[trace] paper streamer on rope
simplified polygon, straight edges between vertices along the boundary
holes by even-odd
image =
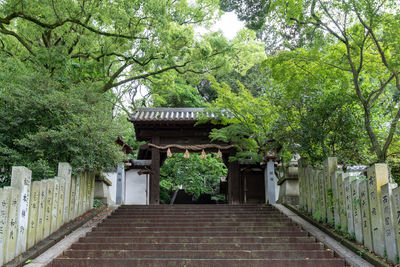
[[[170,148],[168,148],[167,152],[167,156],[168,158],[172,157],[172,154]]]
[[[206,154],[203,148],[201,155],[201,159],[205,159],[206,158]]]
[[[163,146],[159,146],[151,143],[148,143],[148,146],[163,150],[170,148],[176,148],[184,150],[196,151],[200,151],[204,149],[212,149],[212,148],[220,150],[227,150],[231,149],[235,147],[235,145],[222,145],[212,144],[192,145],[186,145],[172,144]]]
[[[189,152],[186,148],[186,150],[184,154],[184,158],[188,159],[189,157]]]
[[[217,158],[222,158],[222,151],[221,153],[220,149],[218,149]]]

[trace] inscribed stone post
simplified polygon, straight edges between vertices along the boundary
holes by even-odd
[[[348,220],[346,210],[346,205],[345,188],[344,179],[348,177],[348,173],[339,173],[337,181],[338,197],[339,207],[339,211],[340,221],[341,231],[347,233],[348,231]]]
[[[338,176],[342,174],[342,172],[335,171],[331,176],[331,183],[332,189],[333,203],[334,221],[334,225],[336,229],[340,228],[340,219],[339,208],[340,210],[339,204],[338,185],[337,178],[338,180]]]
[[[18,210],[20,199],[20,190],[17,188],[11,188],[11,204],[9,208],[8,222],[7,235],[7,251],[5,251],[6,255],[6,259],[5,262],[7,262],[13,259],[16,255],[16,242],[18,231],[18,226],[17,222],[18,218]]]
[[[373,240],[374,252],[381,256],[385,256],[385,244],[384,237],[382,208],[381,205],[381,186],[389,182],[388,179],[388,169],[386,164],[375,164],[367,169],[369,199],[370,203],[371,219],[371,227]]]
[[[370,208],[369,201],[367,185],[368,183],[366,180],[362,180],[359,184],[359,189],[361,204],[361,215],[363,234],[364,240],[364,244],[368,249],[373,250],[373,241],[372,237],[371,220]]]
[[[394,216],[394,226],[396,239],[397,245],[397,255],[399,255],[400,257],[400,187],[398,187],[393,189],[392,190],[392,199],[391,199],[393,218]]]
[[[74,213],[75,208],[76,194],[76,179],[78,179],[74,176],[75,177],[71,177],[71,187],[69,203],[69,213],[68,217],[70,221],[71,220],[75,218]]]
[[[27,240],[27,250],[35,245],[38,214],[38,210],[40,199],[39,200],[40,194],[40,182],[38,181],[34,181],[33,183],[32,181],[29,209],[28,233]]]
[[[79,174],[80,178],[80,186],[79,203],[79,211],[78,215],[80,216],[84,213],[84,209],[85,205],[84,201],[86,189],[85,187],[86,181],[86,174],[87,173],[83,172]]]
[[[74,213],[74,218],[78,217],[80,215],[79,212],[79,208],[81,204],[80,201],[81,190],[80,189],[81,179],[81,175],[79,174],[75,177],[76,179],[76,185],[75,196]]]
[[[71,194],[71,180],[72,168],[70,164],[68,163],[59,163],[58,168],[58,177],[62,177],[65,181],[64,201],[63,214],[62,224],[64,224],[68,222],[72,219],[69,215],[70,198]]]
[[[88,172],[87,175],[87,185],[86,202],[86,211],[87,211],[91,208],[90,205],[91,189],[91,180],[93,172]]]
[[[9,207],[11,204],[11,194],[12,189],[9,187],[3,187],[5,188],[0,188],[0,266],[2,266],[5,262],[7,248],[8,238],[7,232],[8,232]]]
[[[312,181],[311,177],[312,171],[312,166],[308,166],[306,170],[306,179],[307,201],[307,211],[310,215],[312,212],[312,198],[311,200],[312,192],[311,194],[312,188]]]
[[[298,171],[299,189],[299,201],[300,209],[303,210],[304,210],[305,206],[305,204],[304,197],[305,199],[304,192],[304,185],[303,187],[304,181],[304,171],[305,161],[304,159],[300,159],[298,165],[299,163]]]
[[[316,169],[314,169],[313,172],[313,186],[315,205],[314,203],[315,209],[314,213],[316,213],[320,214],[320,204],[319,187],[319,173],[320,171]]]
[[[92,173],[91,184],[90,200],[90,209],[92,209],[94,205],[94,200],[95,184],[95,173]]]
[[[82,194],[82,198],[81,215],[83,215],[84,214],[86,210],[86,206],[87,190],[87,176],[88,172],[86,171],[82,173],[82,181],[81,188],[83,193]]]
[[[308,184],[309,188],[308,192],[310,199],[310,209],[309,209],[310,214],[314,214],[315,210],[315,195],[313,191],[314,187],[314,169],[311,165],[308,171]]]
[[[354,177],[353,176],[349,176],[344,179],[344,193],[345,203],[344,201],[346,215],[347,221],[347,230],[350,235],[355,235],[354,226],[353,210],[353,206],[352,202],[353,202],[352,196],[351,183],[354,179]]]
[[[321,220],[324,222],[326,222],[326,215],[327,217],[326,210],[326,206],[325,191],[325,187],[324,174],[322,170],[320,170],[318,174],[319,186],[320,207],[321,215]]]
[[[53,199],[53,203],[51,211],[52,218],[51,221],[51,229],[50,233],[52,233],[56,231],[57,229],[57,217],[58,213],[59,195],[60,188],[59,183],[59,179],[55,178],[54,177],[54,182]]]
[[[333,213],[333,199],[332,192],[331,177],[333,173],[337,170],[337,158],[335,157],[328,157],[324,162],[324,169],[325,191],[325,195],[327,210],[327,220],[328,224],[333,224],[334,220]]]
[[[65,191],[65,179],[62,177],[57,177],[57,178],[59,182],[59,201],[57,211],[57,221],[56,228],[59,229],[63,224],[64,209]]]
[[[28,168],[21,166],[14,166],[12,168],[11,187],[19,189],[20,194],[19,198],[20,198],[18,209],[18,232],[16,242],[16,256],[26,251],[27,241],[28,218],[29,216],[29,202],[30,196],[31,178],[32,172]]]
[[[305,206],[304,195],[303,187],[304,181],[304,172],[303,168],[299,166],[299,199],[300,210],[304,210]]]
[[[46,208],[47,184],[48,184],[47,180],[43,180],[39,182],[40,184],[39,189],[40,187],[39,195],[39,199],[38,214],[36,230],[35,244],[42,240],[44,237],[43,233],[44,231],[45,214]]]
[[[352,200],[351,198],[353,213],[354,231],[356,240],[359,244],[363,244],[363,229],[362,222],[361,201],[360,192],[359,188],[360,180],[355,180],[351,182],[351,188]]]
[[[389,185],[390,184],[386,184],[381,186],[382,211],[383,215],[383,221],[384,233],[386,252],[388,260],[393,263],[398,263],[396,262],[397,254],[397,247],[395,231],[393,222],[393,218],[391,206],[391,189]]]
[[[46,199],[45,212],[45,216],[43,229],[43,238],[45,238],[49,236],[51,232],[52,209],[53,205],[54,182],[54,179],[50,179],[48,180],[47,181],[47,188]]]
[[[124,204],[125,200],[124,197],[124,193],[125,175],[125,170],[124,163],[120,163],[122,164],[118,164],[117,168],[117,172],[116,195],[116,204],[119,205]],[[155,156],[157,156],[159,154],[155,153]],[[150,187],[151,189],[151,184]]]
[[[83,190],[82,201],[83,199],[82,215],[86,212],[87,196],[87,185],[88,173],[87,170],[84,174],[83,181]]]

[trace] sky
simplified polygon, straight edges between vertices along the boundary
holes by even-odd
[[[237,15],[233,12],[228,12],[223,14],[218,22],[211,27],[211,31],[213,31],[222,30],[222,31],[227,39],[232,39],[236,36],[237,32],[244,28],[244,23],[238,20]]]

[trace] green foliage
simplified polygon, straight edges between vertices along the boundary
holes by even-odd
[[[255,162],[260,162],[265,151],[273,149],[276,145],[274,141],[274,134],[272,130],[272,126],[278,116],[274,111],[271,105],[271,101],[264,94],[258,97],[254,97],[251,92],[239,83],[238,93],[234,93],[229,86],[225,83],[220,84],[213,80],[213,86],[218,96],[216,100],[209,104],[208,109],[216,115],[218,119],[217,122],[227,126],[220,129],[215,129],[211,132],[210,137],[215,140],[237,144],[238,152],[233,159],[249,159]]]
[[[337,156],[340,162],[347,164],[358,162],[367,162],[371,160],[367,137],[361,129],[363,128],[362,117],[362,111],[357,102],[355,95],[350,91],[349,84],[343,75],[335,70],[329,71],[320,67],[320,63],[312,62],[312,58],[320,58],[324,52],[299,50],[291,52],[283,52],[276,56],[268,59],[265,66],[274,82],[274,88],[268,92],[280,116],[275,125],[276,137],[282,144],[286,144],[285,149],[299,154],[304,158],[308,158],[312,164],[322,162],[327,156]]]
[[[333,110],[339,110],[346,126],[351,121],[362,121],[363,125],[357,124],[354,129],[364,128],[360,137],[369,141],[369,147],[356,145],[356,154],[362,154],[365,163],[386,161],[399,131],[397,127],[400,116],[399,94],[400,90],[400,74],[398,70],[400,65],[399,46],[399,10],[397,1],[358,1],[354,0],[344,1],[264,1],[265,5],[256,4],[252,1],[220,1],[222,6],[238,13],[240,18],[245,18],[251,27],[259,30],[259,34],[266,39],[277,32],[280,37],[280,49],[271,52],[272,61],[264,63],[273,73],[274,79],[279,75],[283,87],[290,92],[298,91],[307,95],[315,89],[322,98],[333,89],[337,91],[335,99],[340,99],[351,94],[354,100],[343,98],[344,102]],[[350,128],[349,140],[343,140],[348,144],[359,139],[353,135],[358,132]],[[355,116],[350,121],[346,118],[355,111]],[[344,91],[341,98],[339,93],[340,87]],[[335,124],[340,125],[340,120],[335,119]],[[335,153],[342,149],[334,149]],[[270,25],[262,25],[266,22]],[[370,154],[374,156],[364,156]]]
[[[157,107],[205,107],[204,99],[200,95],[197,89],[186,83],[181,80],[183,79],[175,76],[177,75],[171,75],[168,73],[159,76],[154,79],[150,87],[151,95],[152,106]],[[176,80],[171,80],[171,78],[174,79]]]
[[[10,174],[10,167],[14,165],[24,165],[33,170],[33,179],[48,178],[54,176],[58,162],[69,162],[76,168],[82,168],[90,170],[96,170],[113,166],[122,160],[122,154],[119,147],[114,142],[120,130],[120,126],[112,117],[112,107],[106,99],[87,84],[65,84],[56,77],[49,75],[46,70],[28,68],[18,60],[0,55],[0,68],[3,70],[0,75],[0,105],[5,108],[0,108],[0,167],[5,169],[5,176]]]
[[[201,159],[200,155],[191,153],[189,159],[184,158],[183,154],[174,154],[173,157],[167,159],[160,170],[160,191],[161,189],[160,198],[165,203],[169,203],[170,199],[169,192],[174,191],[182,185],[182,186],[186,193],[193,194],[196,198],[201,194],[217,194],[217,190],[220,182],[220,177],[226,177],[227,173],[227,169],[221,159],[217,159],[214,154],[207,154],[205,159]]]
[[[57,161],[69,161],[74,167],[92,170],[113,167],[124,158],[114,142],[118,134],[135,149],[139,144],[135,140],[132,125],[126,121],[127,115],[121,114],[122,108],[128,115],[132,110],[123,106],[128,93],[134,100],[139,86],[144,85],[152,90],[154,104],[160,106],[202,106],[204,102],[194,88],[201,75],[213,71],[225,71],[229,66],[229,60],[233,55],[232,45],[219,33],[213,33],[203,36],[195,36],[195,27],[209,25],[218,15],[218,3],[210,0],[146,1],[131,0],[113,1],[74,1],[68,0],[39,2],[7,0],[1,2],[0,11],[0,104],[0,169],[0,183],[9,184],[10,165],[24,165],[32,169],[34,180],[54,176]]]
[[[1,50],[10,55],[26,60],[34,65],[45,67],[51,75],[62,76],[62,81],[69,82],[91,81],[99,92],[109,91],[122,85],[128,87],[135,82],[140,82],[154,75],[170,71],[179,73],[194,72],[204,73],[217,66],[217,54],[220,55],[218,66],[225,64],[222,59],[226,46],[214,38],[195,38],[194,26],[207,26],[216,18],[218,2],[207,0],[185,1],[187,0],[169,1],[148,0],[94,1],[78,1],[68,0],[52,1],[48,0],[36,2],[8,0],[2,2],[0,9],[0,22]]]
[[[93,206],[93,208],[96,208],[101,206],[105,204],[99,199],[94,199]]]
[[[268,77],[262,74],[259,67],[261,63],[266,59],[264,48],[262,43],[256,40],[255,33],[247,29],[245,29],[240,31],[236,37],[230,42],[231,49],[229,52],[229,64],[224,68],[220,68],[211,73],[219,83],[226,83],[231,88],[233,92],[238,93],[240,87],[239,82],[252,92],[254,96],[260,95],[260,93],[265,91],[268,86]],[[218,95],[213,86],[212,79],[208,76],[203,76],[200,81],[197,81],[196,86],[201,96],[208,102],[214,101]]]
[[[312,214],[312,218],[318,222],[321,222],[323,217],[322,218],[322,214],[321,210],[317,209],[319,210],[317,210]]]

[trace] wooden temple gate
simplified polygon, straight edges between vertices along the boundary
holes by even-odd
[[[159,204],[160,200],[160,168],[167,157],[167,148],[170,148],[172,153],[183,153],[189,147],[197,147],[201,149],[193,152],[200,152],[203,148],[205,152],[216,152],[221,151],[223,160],[228,169],[228,204],[239,204],[243,203],[244,188],[240,175],[240,164],[236,161],[230,162],[229,157],[235,155],[236,151],[234,147],[229,144],[218,142],[211,142],[209,138],[210,131],[214,128],[222,127],[208,122],[196,125],[200,115],[203,111],[203,108],[141,108],[136,111],[130,119],[134,126],[137,140],[147,142],[147,144],[140,146],[137,158],[139,160],[151,159],[150,198],[149,204]],[[208,116],[212,117],[212,114]]]

